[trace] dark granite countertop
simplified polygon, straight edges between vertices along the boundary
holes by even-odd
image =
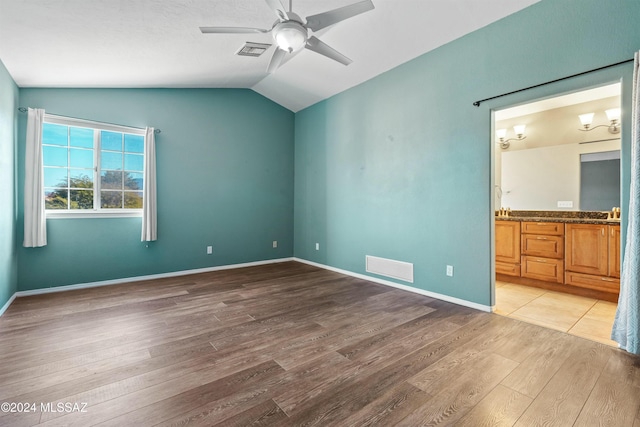
[[[495,218],[497,220],[525,222],[523,221],[540,222],[557,222],[568,223],[591,224],[604,224],[619,225],[621,220],[607,219],[608,212],[592,211],[511,211],[509,216],[499,216],[497,211]]]

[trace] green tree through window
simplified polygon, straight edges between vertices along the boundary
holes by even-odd
[[[108,130],[97,127],[93,128],[74,126],[74,119],[56,118],[51,123],[46,120],[43,129],[43,158],[45,193],[45,206],[46,210],[65,211],[95,211],[133,209],[143,209],[143,199],[144,135],[140,134],[114,131],[111,125]]]
[[[67,184],[66,180],[59,182],[57,188],[47,193],[45,199],[45,205],[46,209],[86,209],[93,209],[93,180],[85,175],[75,178],[69,179],[69,185],[71,189],[64,188]],[[122,204],[122,193],[113,191],[102,191],[102,208],[120,208]],[[124,207],[128,209],[142,209],[143,205],[142,192],[130,192],[128,191],[124,193]],[[132,177],[130,173],[124,171],[124,179],[126,188],[133,190],[142,190],[138,181]],[[122,178],[120,174],[108,171],[103,178],[103,182],[118,183],[122,183]]]

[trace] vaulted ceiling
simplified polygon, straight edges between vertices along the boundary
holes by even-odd
[[[235,55],[245,42],[274,43],[270,34],[201,34],[199,26],[238,26],[270,29],[277,18],[264,0],[64,0],[0,0],[0,58],[19,87],[87,87],[250,88],[293,111],[297,111],[365,81],[429,51],[535,3],[540,0],[373,0],[375,9],[336,24],[315,34],[330,46],[353,60],[352,64],[345,66],[305,49],[288,60],[274,73],[268,75],[266,71],[274,46],[258,58]],[[293,0],[293,9],[301,18],[354,3],[359,0]]]

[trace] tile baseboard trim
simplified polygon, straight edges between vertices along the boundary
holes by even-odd
[[[472,302],[454,297],[449,296],[412,287],[386,280],[334,267],[295,257],[292,260],[299,262],[346,275],[357,278],[392,287],[410,292],[430,297],[459,305],[475,309],[486,312],[492,312],[493,307]]]
[[[96,287],[113,285],[126,283],[182,276],[186,275],[210,272],[263,265],[280,263],[295,260],[291,257],[287,258],[283,258],[243,263],[218,266],[187,270],[148,275],[101,281],[61,286],[16,292],[13,298],[18,297],[37,295]],[[5,310],[10,305],[8,304],[14,300],[11,299],[5,306]]]

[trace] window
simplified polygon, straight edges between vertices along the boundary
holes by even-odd
[[[86,121],[57,116],[45,115],[42,138],[44,177],[44,187],[45,207],[48,216],[75,214],[131,214],[140,215],[143,205],[144,130]]]

